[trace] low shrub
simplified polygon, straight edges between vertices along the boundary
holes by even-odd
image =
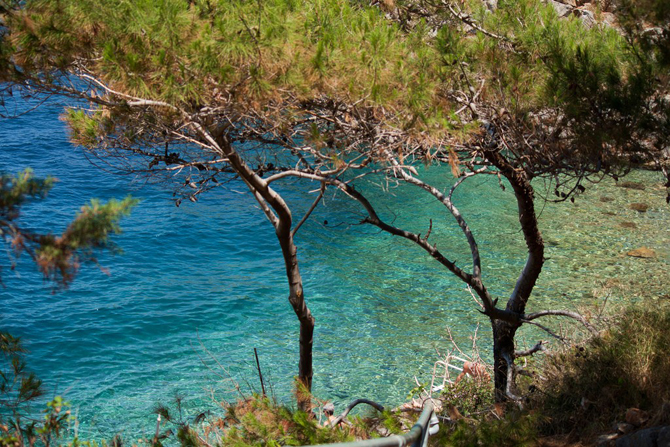
[[[638,408],[648,413],[653,421],[665,417],[660,413],[664,403],[670,401],[670,307],[665,306],[650,310],[632,308],[624,311],[615,323],[599,337],[595,338],[580,346],[576,346],[557,354],[547,356],[540,374],[544,380],[536,381],[531,407],[545,416],[541,428],[544,434],[569,434],[569,439],[583,439],[612,430],[612,425],[625,420],[626,411],[631,408]]]

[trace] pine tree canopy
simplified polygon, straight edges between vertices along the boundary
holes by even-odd
[[[231,139],[279,144],[289,138],[295,147],[308,142],[339,151],[376,145],[372,128],[391,130],[393,141],[384,141],[389,147],[431,159],[431,148],[456,147],[480,133],[482,121],[490,122],[505,114],[521,133],[544,126],[541,139],[560,138],[560,143],[534,150],[532,170],[555,169],[556,165],[538,155],[539,151],[564,161],[569,154],[580,167],[608,164],[627,150],[636,151],[652,140],[660,122],[649,109],[651,97],[668,83],[659,47],[633,35],[633,24],[621,30],[600,24],[588,29],[578,18],[560,19],[552,6],[536,0],[501,1],[493,12],[477,1],[460,4],[445,2],[407,2],[395,4],[395,13],[345,0],[266,0],[258,2],[212,0],[106,1],[75,0],[11,2],[3,1],[0,78],[28,92],[59,93],[90,99],[94,107],[68,113],[75,141],[90,148],[139,143],[147,146],[171,139],[170,132],[184,125],[183,112],[200,117],[201,125],[232,126]],[[130,107],[136,99],[159,102],[168,106],[141,110]],[[335,131],[333,121],[357,122],[346,135]],[[475,111],[467,109],[474,94],[487,108]],[[665,17],[667,10],[650,7],[654,17]]]

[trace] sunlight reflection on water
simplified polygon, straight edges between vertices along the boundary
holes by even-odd
[[[64,393],[78,410],[83,437],[109,437],[119,431],[134,438],[139,432],[151,433],[156,423],[151,411],[156,403],[168,401],[178,392],[186,396],[186,408],[216,406],[209,391],[216,387],[215,399],[234,398],[230,382],[218,382],[216,365],[207,360],[209,352],[245,386],[245,380],[257,388],[252,362],[254,346],[259,350],[262,364],[280,399],[291,395],[291,377],[297,373],[297,323],[286,298],[284,269],[272,229],[248,196],[229,191],[214,192],[197,203],[175,208],[168,193],[153,185],[137,191],[127,179],[93,169],[79,150],[73,150],[57,117],[58,109],[47,107],[0,128],[1,170],[11,173],[30,165],[41,176],[56,175],[60,180],[48,200],[27,206],[25,216],[39,230],[63,226],[89,197],[122,197],[131,192],[143,201],[123,224],[124,234],[115,239],[126,253],[115,257],[103,255],[99,262],[112,273],[108,277],[95,268],[86,268],[70,289],[55,295],[24,258],[17,275],[3,268],[2,328],[23,337],[30,351],[28,363],[53,393]],[[488,355],[489,331],[466,289],[415,246],[356,223],[361,219],[357,207],[341,198],[330,198],[299,233],[298,239],[307,299],[317,322],[315,337],[315,394],[339,404],[364,396],[392,405],[400,403],[413,386],[413,375],[425,379],[430,373],[437,349],[450,349],[445,329],[449,325],[457,341],[468,347],[469,337],[479,322],[481,354]],[[633,301],[644,296],[667,297],[669,265],[670,214],[657,173],[635,172],[633,178],[652,186],[643,191],[615,187],[610,181],[593,186],[574,203],[547,204],[540,215],[549,258],[528,310],[555,307],[572,309],[593,303],[609,292],[611,302]],[[482,250],[485,281],[496,296],[507,297],[525,260],[513,197],[497,188],[497,181],[474,179],[458,190],[454,199],[471,225]],[[424,234],[433,218],[432,239],[464,267],[470,262],[468,249],[457,227],[432,200],[405,187],[393,190],[393,204],[402,203],[401,210],[378,205],[385,216]],[[658,253],[657,259],[631,258],[624,253],[645,245]],[[284,191],[297,205],[306,202],[298,189],[288,185]],[[451,180],[450,174],[434,168],[428,174],[446,186]],[[634,201],[651,205],[646,214],[628,209]],[[531,330],[527,343],[533,343],[535,335]]]

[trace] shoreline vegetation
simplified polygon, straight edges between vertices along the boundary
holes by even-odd
[[[613,445],[617,438],[634,446],[653,446],[652,441],[670,422],[670,304],[665,303],[651,307],[641,304],[614,306],[592,321],[598,328],[598,335],[571,341],[547,350],[524,366],[527,372],[518,384],[524,398],[523,403],[494,403],[490,376],[468,375],[442,390],[429,393],[430,383],[420,384],[409,392],[409,403],[395,408],[376,411],[370,407],[353,416],[338,418],[331,403],[310,395],[297,381],[295,392],[311,402],[310,411],[306,412],[289,403],[277,401],[275,397],[254,392],[255,386],[247,384],[248,391],[237,385],[241,397],[233,402],[220,402],[220,411],[199,412],[195,409],[184,408],[181,396],[166,405],[156,405],[154,413],[158,416],[154,436],[140,437],[136,434],[117,435],[108,440],[90,440],[77,438],[77,423],[68,403],[59,396],[49,402],[42,421],[27,430],[23,441],[14,435],[12,425],[0,425],[2,446],[42,445],[95,446],[149,446],[178,445],[186,447],[311,445],[367,439],[405,433],[415,422],[425,398],[433,401],[440,424],[438,433],[430,438],[430,446],[570,446]],[[18,341],[3,337],[3,348]]]
[[[502,404],[493,402],[490,377],[474,373],[438,392],[428,393],[429,382],[410,391],[411,402],[382,412],[369,410],[333,426],[329,424],[334,420],[332,404],[312,397],[312,411],[307,413],[260,394],[254,394],[224,405],[225,415],[201,424],[199,418],[175,420],[166,406],[156,409],[167,423],[162,433],[158,426],[154,439],[144,441],[153,444],[174,437],[183,445],[211,446],[216,445],[257,446],[292,445],[309,445],[367,439],[407,432],[419,415],[422,400],[431,399],[436,406],[441,430],[429,440],[431,446],[519,446],[523,445],[564,446],[609,445],[618,439],[636,446],[652,446],[658,432],[670,424],[670,314],[670,304],[664,303],[652,309],[644,305],[618,306],[597,317],[598,335],[570,341],[530,361],[520,386],[525,397],[522,405],[512,403]]]

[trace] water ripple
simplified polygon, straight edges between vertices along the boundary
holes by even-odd
[[[298,324],[288,303],[284,268],[272,229],[248,196],[225,190],[211,193],[198,203],[173,206],[170,193],[154,185],[140,189],[128,179],[94,169],[79,150],[70,147],[56,107],[44,108],[22,118],[0,123],[0,170],[13,173],[30,165],[39,176],[54,175],[60,179],[47,200],[28,205],[24,218],[40,231],[62,228],[91,196],[106,199],[132,194],[142,200],[131,216],[123,221],[124,234],[114,240],[125,252],[119,256],[101,255],[100,264],[110,271],[109,276],[94,267],[84,268],[69,290],[54,295],[27,259],[21,261],[16,275],[6,268],[2,272],[6,288],[0,290],[2,328],[23,337],[29,350],[28,364],[53,392],[64,393],[78,411],[83,436],[108,438],[117,431],[131,436],[152,431],[156,424],[151,412],[156,402],[168,402],[178,392],[186,396],[188,407],[216,407],[208,391],[215,387],[217,399],[234,398],[229,382],[220,382],[210,352],[242,383],[257,386],[252,361],[253,347],[259,348],[262,364],[280,397],[290,396],[291,378],[297,372]],[[355,206],[346,200],[329,200],[297,234],[306,295],[317,322],[314,348],[315,392],[340,404],[355,397],[372,397],[392,405],[401,402],[413,385],[414,374],[425,378],[432,368],[435,349],[450,349],[445,327],[450,326],[457,340],[467,347],[472,332],[481,322],[480,343],[484,348],[489,340],[488,331],[466,289],[413,245],[362,226],[347,227],[361,219]],[[663,189],[627,190],[603,183],[595,186],[574,204],[548,205],[541,216],[549,260],[530,305],[570,307],[592,302],[598,289],[623,277],[644,282],[651,293],[667,291],[669,272],[670,211],[663,203]],[[465,184],[455,197],[479,241],[484,261],[484,277],[495,296],[506,297],[525,258],[513,200],[493,182]],[[459,265],[469,265],[468,248],[455,224],[429,199],[402,188],[395,191],[395,201],[405,205],[393,213],[396,223],[424,233],[432,218],[434,242],[453,253]],[[648,261],[624,256],[625,251],[645,245],[659,253],[650,277]],[[614,289],[613,301],[635,299],[635,287]],[[284,191],[294,204],[311,203],[289,184]],[[628,209],[628,203],[644,201],[653,205],[644,215]],[[625,229],[619,224],[633,221],[639,230]],[[598,200],[604,194],[616,199],[608,203]],[[654,173],[637,173],[648,182]],[[433,169],[436,181],[445,173]]]

